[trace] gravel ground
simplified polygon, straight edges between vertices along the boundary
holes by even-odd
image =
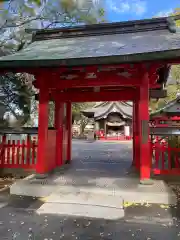
[[[34,212],[24,209],[7,206],[0,209],[0,230],[1,240],[5,239],[30,240],[54,240],[63,239],[70,240],[76,239],[89,240],[87,239],[98,240],[102,239],[107,240],[117,240],[124,239],[131,240],[129,239],[146,240],[154,239],[161,240],[172,240],[180,239],[180,228],[178,224],[174,225],[167,222],[166,224],[162,223],[157,224],[157,223],[152,221],[148,222],[141,221],[134,219],[131,221],[125,220],[127,219],[113,221],[101,219],[79,218],[71,216],[51,215],[38,215]]]

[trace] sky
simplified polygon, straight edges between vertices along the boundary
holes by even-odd
[[[114,22],[132,20],[136,20],[140,19],[151,18],[155,16],[159,16],[159,17],[168,15],[176,8],[180,8],[180,0],[105,0],[106,2],[105,9],[107,21]]]

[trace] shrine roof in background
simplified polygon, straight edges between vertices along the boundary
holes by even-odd
[[[123,22],[118,23],[98,24],[86,26],[36,31],[33,37],[33,42],[28,46],[22,50],[11,55],[5,56],[0,58],[0,68],[36,68],[40,67],[79,66],[84,66],[94,64],[110,64],[133,63],[145,61],[149,61],[170,60],[180,58],[180,31],[176,28],[174,18],[155,18],[153,19]]]
[[[132,102],[124,102],[121,101],[117,102],[102,102],[98,104],[97,104],[92,108],[87,109],[81,112],[85,115],[85,116],[93,118],[95,118],[95,120],[101,119],[103,118],[107,118],[108,114],[113,113],[113,112],[121,114],[123,117],[124,118],[130,119],[132,118],[133,104]]]

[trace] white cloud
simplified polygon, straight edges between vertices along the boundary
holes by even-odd
[[[133,7],[136,14],[137,15],[141,15],[145,13],[146,11],[146,2],[144,1],[137,1],[136,4],[135,2]]]
[[[128,2],[122,2],[120,5],[122,11],[125,12],[129,11],[130,10],[130,6]]]
[[[169,10],[164,10],[159,12],[156,14],[154,15],[157,17],[166,17],[173,13],[173,9],[167,9]]]
[[[115,1],[111,0],[107,0],[107,4],[108,8],[109,9],[115,12],[120,13],[129,11],[130,7],[128,3],[122,3],[124,2],[118,3]]]
[[[131,12],[136,14],[137,15],[141,15],[146,12],[147,8],[147,6],[146,1],[142,0],[107,0],[107,5],[108,9],[117,13],[124,13]]]

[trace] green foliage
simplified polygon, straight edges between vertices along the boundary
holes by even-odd
[[[176,99],[177,94],[179,87],[179,85],[173,84],[174,85],[169,85],[166,87],[167,91],[167,97],[162,99],[156,100],[152,100],[151,98],[150,103],[150,107],[152,110],[152,112],[157,110],[163,107],[169,102],[175,99]]]
[[[172,68],[171,72],[172,76],[173,79],[176,80],[176,85],[179,87],[178,85],[180,84],[180,65],[173,65]]]
[[[0,18],[0,32],[1,36],[5,36],[0,39],[0,55],[6,55],[13,52],[18,50],[18,46],[21,45],[24,47],[31,42],[31,34],[28,34],[24,29],[46,29],[50,27],[63,26],[70,26],[84,23],[89,24],[101,22],[105,21],[104,17],[105,13],[104,9],[94,5],[94,3],[90,4],[85,0],[57,0],[53,1],[45,0],[37,0],[27,1],[18,0],[14,1],[8,1],[8,4],[2,4],[6,1],[1,1]]]
[[[32,25],[37,25],[39,29],[39,25],[44,28],[46,28],[50,26],[54,26],[58,23],[62,25],[62,26],[70,24],[76,24],[80,22],[83,23],[89,24],[101,22],[104,22],[105,12],[103,8],[94,3],[90,1],[82,0],[57,0],[53,1],[45,0],[35,0],[23,1],[18,0],[14,1],[9,1],[9,5],[5,4],[1,6],[0,17],[3,21],[0,27],[8,27],[9,23],[15,27],[17,27],[17,23],[18,21],[18,26],[22,26],[26,25],[28,28]]]
[[[172,16],[176,16],[180,15],[180,8],[175,8],[172,14]],[[176,23],[177,26],[180,27],[180,20],[177,20]]]
[[[72,112],[73,122],[76,121],[80,124],[80,133],[81,135],[84,134],[84,130],[89,121],[89,119],[82,114],[81,111],[88,108],[92,107],[94,104],[95,103],[86,102],[84,103],[73,103],[72,106]]]
[[[23,74],[18,74],[8,73],[0,77],[0,95],[5,97],[1,97],[1,103],[5,106],[7,111],[14,115],[19,122],[18,124],[20,125],[24,125],[28,120],[30,116],[31,108],[31,98],[34,93],[30,85],[26,84],[26,76]]]
[[[94,105],[95,104],[88,102],[84,102],[86,103],[73,103],[72,106],[72,111],[73,119],[78,121],[79,120],[83,118],[84,117],[82,113],[81,115],[81,111],[90,107]]]
[[[45,29],[51,27],[55,27],[57,24],[63,26],[75,25],[79,23],[83,23],[90,24],[104,21],[104,15],[105,13],[103,8],[98,8],[90,4],[90,9],[86,0],[58,0],[54,1],[44,0],[34,0],[22,1],[18,0],[14,1],[5,1],[0,1],[0,33],[2,37],[0,40],[0,56],[9,54],[15,51],[19,51],[31,42],[31,36],[25,32],[25,28],[41,28]],[[31,92],[27,86],[22,85],[16,76],[12,74],[8,75],[2,76],[2,85],[4,84],[3,90],[7,100],[4,104],[9,111],[18,118],[18,117],[12,106],[24,112],[23,113],[23,122],[30,116],[30,100]],[[82,119],[80,111],[81,109],[85,108],[86,104],[73,104],[73,114],[77,119]],[[53,117],[52,110],[54,106],[50,106],[50,117],[49,121],[51,126],[53,122]],[[8,5],[3,3],[8,2]]]
[[[55,106],[54,102],[49,102],[49,115],[48,126],[50,127],[54,127],[54,116]]]
[[[78,122],[79,125],[80,123],[80,129],[82,135],[83,133],[85,128],[88,123],[89,119],[82,114],[81,111],[87,108],[92,106],[94,104],[92,103],[73,103],[72,106],[72,113],[73,123],[74,121]],[[54,102],[50,102],[49,105],[49,127],[53,127],[54,125]]]
[[[88,24],[92,24],[105,21],[104,20],[104,18],[105,12],[103,8],[97,8],[97,9],[94,7],[88,9],[88,8],[88,4],[86,0],[77,1],[73,0],[59,0],[61,8],[66,15],[67,18],[71,18],[76,20],[78,22],[83,22]],[[86,11],[82,10],[84,9],[87,9]]]
[[[177,93],[178,92],[180,91],[180,65],[173,65],[171,68],[171,74],[173,81],[173,85],[171,82],[170,84],[166,86],[167,92],[167,97],[162,99],[156,100],[150,100],[150,106],[152,110],[153,111],[157,110],[163,107],[169,102],[175,99],[176,99]]]
[[[180,8],[175,8],[170,14],[169,12],[169,16],[177,16],[175,17],[180,16]],[[180,27],[180,19],[179,17],[176,21],[176,26],[179,27]],[[165,13],[164,17],[168,16],[166,14]]]
[[[34,2],[37,6],[41,6],[42,2],[41,0],[28,0],[29,4],[30,3]]]

